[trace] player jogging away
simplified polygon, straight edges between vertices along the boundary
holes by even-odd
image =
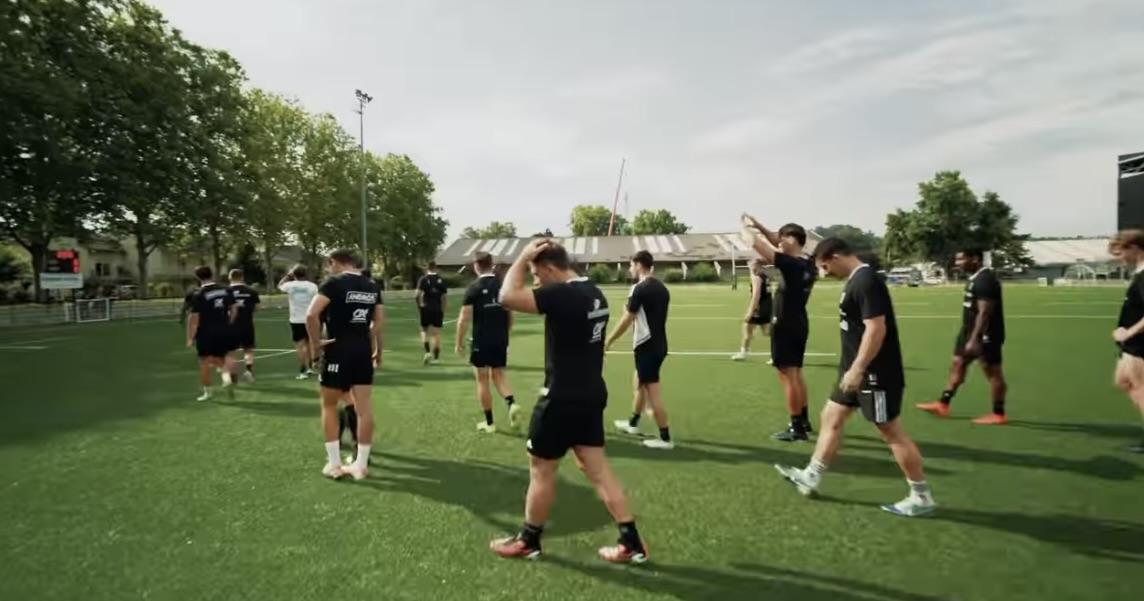
[[[639,251],[630,260],[630,273],[637,282],[630,291],[624,315],[609,337],[606,346],[606,350],[634,324],[633,339],[633,350],[635,362],[635,381],[632,417],[627,420],[617,420],[614,424],[618,430],[639,436],[639,422],[645,408],[649,406],[659,429],[659,438],[643,440],[643,445],[650,448],[669,450],[675,447],[670,434],[667,413],[663,403],[660,382],[661,367],[668,353],[666,323],[670,301],[670,294],[666,286],[654,276],[654,257],[647,251]]]
[[[501,284],[495,275],[492,255],[486,252],[480,252],[475,255],[472,266],[478,277],[466,290],[457,323],[455,349],[458,355],[463,354],[469,322],[473,325],[470,356],[469,361],[473,368],[479,402],[484,413],[484,421],[477,423],[477,430],[484,433],[492,433],[496,431],[493,414],[490,384],[496,388],[498,393],[507,403],[510,427],[517,428],[520,411],[506,377],[508,343],[513,320],[512,313],[501,306],[499,298]]]
[[[236,315],[236,309],[233,296],[228,288],[214,283],[212,268],[202,265],[194,271],[201,284],[191,299],[191,310],[187,323],[187,346],[196,348],[199,359],[199,373],[202,393],[196,400],[205,401],[212,397],[211,382],[211,369],[220,370],[223,385],[229,393],[233,393],[233,367],[230,357],[234,339],[231,327]]]
[[[313,368],[317,357],[311,356],[310,351],[306,324],[308,311],[311,304],[318,291],[317,285],[307,279],[307,269],[302,265],[294,265],[278,284],[278,289],[288,296],[289,319],[292,341],[294,345],[299,363],[299,372],[296,379],[305,380],[314,373]]]
[[[764,335],[770,335],[773,312],[772,296],[769,283],[769,278],[765,272],[765,263],[759,259],[753,259],[750,264],[751,294],[744,320],[740,351],[730,358],[736,361],[744,361],[748,358],[751,344],[756,327],[760,329]]]
[[[335,479],[347,474],[360,481],[367,476],[374,426],[372,387],[375,369],[381,362],[383,310],[381,293],[375,282],[363,276],[357,269],[358,261],[353,251],[341,249],[329,254],[328,267],[331,274],[320,287],[307,313],[307,328],[312,358],[321,355],[320,377],[321,420],[327,457],[323,475]],[[357,420],[357,454],[351,465],[343,467],[339,453],[340,437],[338,402],[350,392]],[[321,337],[323,324],[326,329],[326,338]]]
[[[1122,305],[1117,327],[1112,335],[1121,352],[1115,371],[1115,382],[1129,397],[1144,418],[1144,230],[1127,230],[1119,233],[1110,244],[1110,253],[1134,274]],[[1141,441],[1129,447],[1131,452],[1144,453],[1144,435]]]
[[[430,262],[427,267],[427,273],[419,279],[417,285],[416,300],[419,310],[422,344],[425,352],[423,363],[438,362],[440,354],[440,330],[443,325],[443,318],[446,307],[447,287],[438,272],[436,262]]]
[[[917,408],[940,417],[949,417],[952,399],[964,381],[969,365],[980,359],[984,374],[989,382],[992,400],[992,412],[972,420],[977,425],[1003,425],[1007,423],[1005,404],[1007,386],[1002,367],[1002,350],[1005,340],[1005,330],[1001,283],[993,269],[984,265],[983,252],[978,249],[965,249],[955,254],[955,264],[963,273],[970,274],[964,293],[962,325],[955,343],[948,383],[937,402],[918,404]]]
[[[777,372],[786,399],[790,422],[788,428],[773,435],[773,439],[786,442],[807,441],[812,430],[808,410],[808,393],[803,371],[804,360],[809,333],[809,321],[806,308],[817,274],[813,260],[803,253],[808,234],[801,225],[790,223],[785,225],[776,233],[767,229],[754,218],[744,213],[742,220],[752,240],[752,245],[763,261],[774,266],[780,273],[777,293],[774,298],[771,337],[771,361]]]
[[[821,429],[812,458],[805,469],[776,465],[776,469],[804,495],[813,496],[817,491],[821,478],[841,447],[844,424],[857,409],[875,426],[907,478],[910,494],[899,503],[881,506],[884,511],[911,518],[928,514],[936,507],[930,488],[925,479],[920,451],[903,429],[899,417],[905,386],[901,351],[893,306],[886,283],[871,267],[858,259],[847,243],[835,237],[819,242],[815,252],[816,262],[827,274],[846,281],[840,303],[841,353],[838,385],[823,409],[820,423]]]
[[[544,315],[545,321],[545,383],[533,412],[526,446],[530,463],[530,480],[526,500],[524,524],[518,534],[510,538],[492,541],[490,548],[500,557],[536,559],[541,554],[541,536],[556,496],[557,470],[564,455],[571,449],[580,467],[603,501],[619,528],[619,544],[599,549],[600,558],[613,563],[644,563],[647,559],[647,550],[639,535],[621,484],[605,457],[603,416],[607,398],[607,388],[603,377],[604,341],[609,314],[607,299],[593,283],[574,273],[567,250],[547,239],[535,239],[525,247],[506,275],[501,291],[501,304],[511,310]],[[540,287],[526,290],[524,283],[525,273],[529,268]]]
[[[232,331],[235,338],[234,342],[236,349],[243,351],[244,367],[243,378],[249,382],[254,382],[254,353],[256,345],[254,314],[260,303],[259,293],[245,283],[243,270],[239,269],[233,269],[229,272],[230,290],[235,302],[236,313]]]

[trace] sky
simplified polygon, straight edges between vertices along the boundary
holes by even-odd
[[[466,227],[511,220],[523,236],[545,228],[567,233],[569,209],[578,204],[612,204],[622,158],[627,161],[620,212],[667,208],[696,231],[733,231],[741,211],[751,211],[765,223],[850,224],[882,232],[886,213],[916,203],[917,184],[942,169],[960,169],[975,191],[994,190],[1017,209],[1023,231],[1040,236],[1106,234],[1116,227],[1117,155],[1144,149],[1144,2],[1137,0],[783,1],[751,0],[150,0],[193,42],[230,51],[244,65],[252,85],[295,98],[310,112],[330,112],[357,136],[356,88],[374,96],[364,115],[366,148],[408,155],[431,176],[452,237]]]

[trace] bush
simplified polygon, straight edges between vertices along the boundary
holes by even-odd
[[[174,284],[169,282],[159,282],[161,283],[149,284],[149,293],[151,298],[176,298],[182,296],[180,293],[180,289]]]
[[[400,276],[393,276],[389,281],[388,290],[397,291],[404,290],[408,287],[404,277]]]
[[[694,282],[715,282],[719,280],[719,276],[710,263],[696,263],[688,272],[687,280]]]
[[[461,273],[442,273],[441,276],[442,280],[448,288],[461,288],[467,286],[467,280]]]
[[[679,283],[684,281],[683,270],[676,268],[672,268],[663,272],[663,280],[667,283]]]
[[[606,265],[602,264],[597,264],[590,268],[587,273],[587,277],[594,283],[599,284],[613,283],[617,280],[615,272]]]

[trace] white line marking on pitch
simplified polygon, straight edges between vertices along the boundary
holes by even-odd
[[[667,355],[690,356],[725,356],[729,357],[736,353],[733,351],[669,351]],[[806,352],[805,356],[822,357],[831,357],[836,356],[836,353]],[[750,352],[748,356],[770,356],[770,352]],[[631,351],[616,351],[614,350],[607,353],[616,355],[623,354],[631,354]]]
[[[10,345],[3,345],[5,346],[0,346],[0,350],[44,350],[50,347],[42,346],[32,346]]]
[[[266,355],[260,355],[256,354],[254,359],[266,359],[288,354],[290,353],[294,353],[297,351],[294,349],[289,349],[285,350],[279,350]]]

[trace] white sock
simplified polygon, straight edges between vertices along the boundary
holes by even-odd
[[[221,378],[224,385],[230,385],[232,382],[232,374],[228,371],[221,371]]]
[[[205,386],[202,388],[203,394],[208,395],[212,394],[211,393],[211,389],[209,386]]]
[[[354,466],[357,469],[366,470],[368,466],[369,457],[371,449],[371,445],[363,445],[359,444],[357,448],[357,454],[355,459]]]
[[[328,461],[331,465],[337,466],[341,466],[340,449],[340,441],[335,440],[335,441],[325,443],[325,447]]]
[[[929,486],[926,481],[911,481],[907,479],[908,484],[911,492],[911,496],[918,497],[922,497],[928,499],[932,499],[932,494]]]
[[[748,353],[748,348],[744,346],[740,348],[740,354],[745,355]]]
[[[815,482],[819,481],[823,474],[827,469],[826,465],[818,460],[812,459],[804,470],[805,474],[813,481]]]

